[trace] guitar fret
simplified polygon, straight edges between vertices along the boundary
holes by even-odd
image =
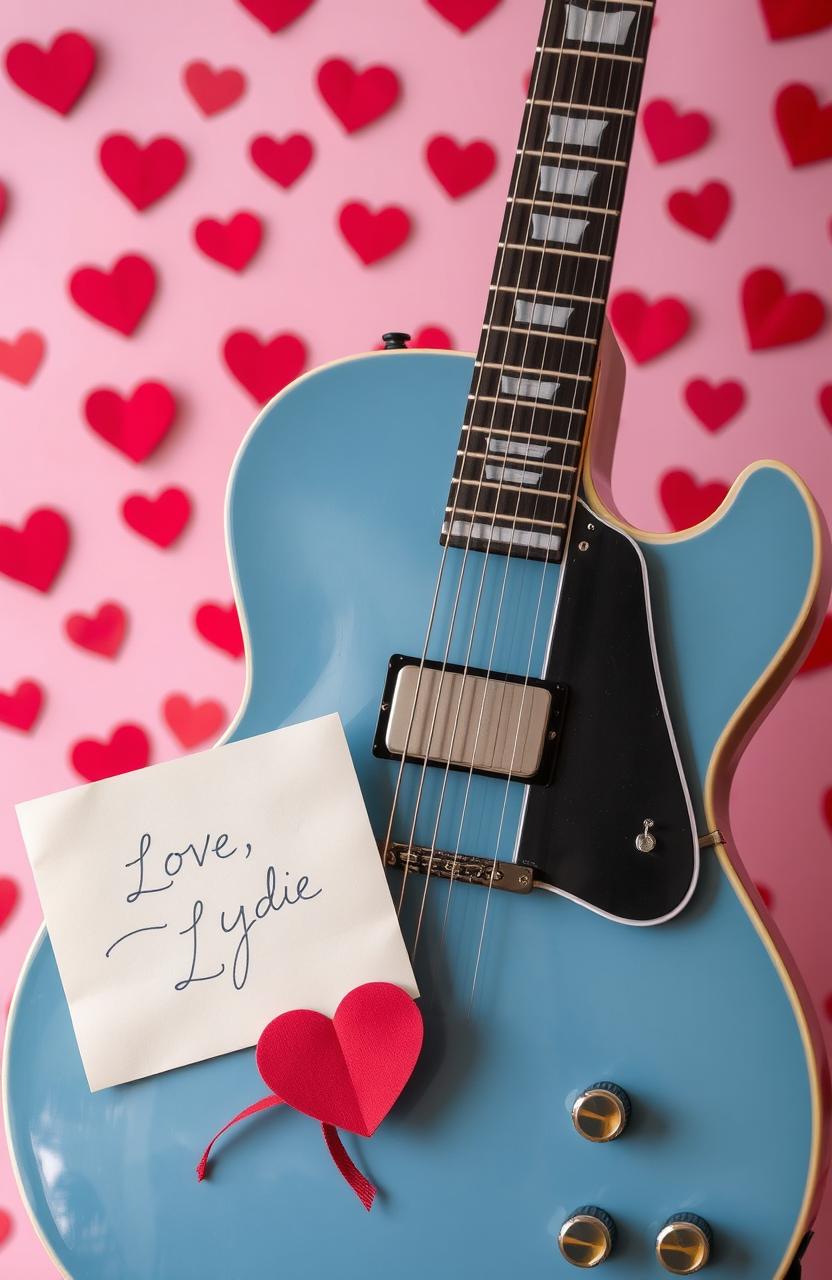
[[[452,485],[465,486],[498,490],[500,492],[521,493],[528,496],[551,498],[555,500],[572,498],[571,492],[551,491],[540,489],[536,487],[519,485],[506,482],[500,482],[472,479],[464,477],[453,477],[451,483]]]
[[[600,106],[592,104],[570,101],[564,101],[533,98],[527,98],[526,103],[535,106],[540,106],[550,109],[555,107],[562,108],[572,111],[578,110],[583,111],[597,111],[606,114],[613,114],[631,117],[635,117],[637,113],[629,108],[622,108],[608,105]]]
[[[576,162],[581,161],[586,161],[587,157],[579,153],[553,152],[543,149],[518,148],[516,153],[525,156],[545,157],[555,159],[563,159]],[[600,164],[617,167],[626,168],[628,162],[618,159],[603,158],[593,155],[591,159],[592,164]]]
[[[514,205],[518,204],[553,209],[567,209],[574,212],[591,213],[605,216],[619,217],[619,210],[608,207],[586,206],[588,205],[556,201],[548,201],[540,199],[521,197],[510,197],[508,202]]]
[[[584,412],[570,407],[544,403],[536,400],[518,399],[508,397],[477,394],[470,394],[467,400],[480,401],[488,403],[498,403],[520,408],[529,408],[549,412],[557,412],[571,414]]]
[[[512,428],[485,427],[474,423],[464,424],[462,428],[463,432],[480,432],[490,436],[494,434],[504,435],[510,438],[525,439],[577,447],[582,443],[580,439],[572,439],[568,437],[551,436],[540,433],[519,431]]]
[[[595,59],[601,58],[607,60],[632,64],[643,64],[645,60],[640,57],[632,55],[616,54],[596,50],[574,49],[552,46],[537,46],[537,51],[549,54],[566,55],[577,57],[589,57]]]
[[[597,339],[590,337],[583,337],[560,333],[555,329],[546,330],[535,328],[518,328],[516,324],[512,326],[489,324],[488,331],[499,332],[516,333],[521,336],[531,335],[546,338],[556,338],[561,341],[597,346]]]
[[[592,253],[584,251],[569,250],[552,246],[525,244],[499,241],[497,247],[545,253],[556,253],[561,256],[566,256],[603,261],[611,261],[611,255]]]
[[[512,519],[504,514],[477,510],[448,505],[444,510],[451,515],[478,516],[489,516],[495,519]],[[566,528],[565,523],[561,522],[517,515],[516,520],[525,524],[531,524],[547,528]]]
[[[528,369],[520,365],[476,360],[475,367],[497,369],[501,371],[517,372],[522,374],[527,373],[539,375],[541,370],[535,369]],[[577,381],[592,382],[592,377],[585,375],[576,374],[563,371],[558,371],[558,378],[567,378]]]
[[[501,285],[492,283],[489,287],[489,291],[531,294],[535,297],[560,298],[572,301],[595,303],[601,305],[606,305],[606,298],[596,298],[591,296],[532,289],[516,286]]]

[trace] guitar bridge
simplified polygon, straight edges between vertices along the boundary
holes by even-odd
[[[393,842],[382,854],[386,865],[411,872],[518,893],[530,893],[534,885],[532,869],[525,865],[454,853],[423,846],[417,846]]]

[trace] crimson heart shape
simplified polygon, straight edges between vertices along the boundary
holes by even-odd
[[[8,190],[4,183],[0,182],[0,220],[1,222],[6,210],[8,203]]]
[[[311,7],[315,0],[237,0],[241,5],[273,34],[283,29],[292,23]]]
[[[749,273],[742,284],[742,303],[750,346],[753,351],[799,342],[814,336],[824,324],[826,309],[819,296],[809,291],[787,294],[782,275],[772,268],[762,267]]]
[[[94,739],[80,740],[73,745],[70,753],[71,763],[78,774],[87,781],[95,781],[145,767],[149,760],[150,744],[144,729],[134,724],[124,724],[117,727],[108,740],[101,741]]]
[[[655,358],[679,342],[687,333],[691,323],[690,311],[680,299],[669,297],[650,303],[638,291],[624,291],[617,294],[611,302],[610,316],[612,323],[633,357],[639,363],[644,363]]]
[[[664,163],[686,156],[702,148],[710,138],[711,126],[707,117],[701,112],[678,113],[670,100],[654,99],[645,106],[642,115],[642,125],[649,144],[658,163]]]
[[[81,96],[94,71],[96,60],[95,48],[87,38],[78,32],[70,31],[58,34],[46,50],[28,40],[12,44],[6,52],[6,67],[11,80],[26,94],[62,115],[66,115]]]
[[[498,6],[501,0],[427,0],[428,4],[439,14],[464,34],[481,21]]]
[[[305,134],[293,134],[280,141],[268,135],[259,135],[252,139],[249,149],[250,156],[254,164],[268,177],[286,189],[290,188],[302,175],[308,167],[313,157],[314,149],[312,141]]]
[[[70,276],[69,289],[74,302],[91,317],[127,336],[133,333],[153,299],[156,287],[156,275],[151,263],[139,255],[129,254],[117,260],[110,272],[94,267],[81,267]]]
[[[6,923],[13,911],[19,898],[19,890],[15,881],[5,876],[0,876],[0,928]],[[0,1232],[2,1232],[3,1223],[0,1218]],[[0,1244],[4,1236],[0,1233]]]
[[[448,332],[439,326],[429,325],[422,328],[414,334],[409,344],[410,349],[453,350],[453,342]]]
[[[356,201],[344,205],[339,214],[339,224],[343,237],[365,265],[370,265],[390,255],[407,240],[411,229],[411,219],[404,210],[396,206],[388,206],[375,212],[364,203]]]
[[[699,483],[691,473],[683,469],[676,469],[665,473],[660,482],[660,498],[674,530],[678,531],[699,524],[714,512],[726,496],[729,486],[720,481]]]
[[[27,732],[32,728],[40,712],[43,702],[43,690],[34,680],[22,680],[11,693],[0,691],[0,723]]]
[[[262,237],[262,222],[254,213],[242,211],[234,215],[226,222],[211,218],[202,219],[194,226],[194,238],[197,245],[204,254],[220,264],[238,272],[243,270],[252,259],[260,245]]]
[[[84,405],[84,411],[88,424],[99,436],[133,461],[138,463],[144,461],[159,445],[171,427],[176,411],[176,402],[170,390],[160,382],[148,381],[137,385],[129,397],[125,398],[111,388],[99,388],[89,394]]]
[[[120,605],[112,601],[101,604],[95,614],[87,615],[80,613],[71,614],[67,617],[64,624],[66,633],[72,642],[82,648],[109,658],[115,657],[121,648],[124,639],[127,621],[126,613]]]
[[[259,405],[264,404],[302,373],[306,363],[306,346],[300,338],[290,333],[280,334],[264,342],[252,331],[241,330],[228,334],[223,347],[223,354],[228,369]]]
[[[162,708],[164,719],[183,747],[189,749],[217,736],[226,721],[226,712],[219,702],[208,699],[198,702],[192,702],[185,694],[171,694],[165,701]]]
[[[68,552],[70,534],[67,520],[58,512],[48,507],[32,511],[21,530],[7,525],[0,525],[0,573],[43,592],[48,591],[61,568]]]
[[[356,132],[378,119],[389,111],[398,99],[400,91],[399,78],[391,68],[378,64],[359,72],[346,59],[334,58],[323,63],[318,70],[317,81],[319,90],[324,101],[348,133]]]
[[[213,602],[207,602],[197,607],[194,617],[195,626],[200,635],[211,644],[235,658],[242,657],[244,650],[244,643],[237,610],[234,602],[226,607]]]
[[[669,214],[679,225],[708,240],[714,239],[721,229],[731,209],[732,197],[729,188],[720,181],[707,182],[698,192],[682,190],[675,191],[668,197],[667,206]]]
[[[390,983],[374,982],[354,988],[342,999],[332,1019],[311,1010],[292,1010],[274,1019],[261,1034],[256,1051],[257,1066],[268,1087],[289,1106],[322,1122],[370,1138],[397,1100],[412,1073],[421,1050],[423,1035],[422,1019],[417,1005],[402,989]]]
[[[183,72],[183,81],[190,95],[202,113],[209,117],[225,110],[237,102],[245,91],[246,79],[242,72],[235,68],[224,68],[216,71],[208,62],[201,60],[196,60],[188,63]]]
[[[832,0],[761,0],[763,12],[772,39],[776,40],[798,36],[822,30],[832,25]]]
[[[143,146],[128,134],[111,134],[102,140],[99,150],[99,161],[106,176],[137,210],[143,211],[169,192],[182,179],[186,164],[186,154],[180,143],[174,138],[163,136],[156,137]]]
[[[832,665],[832,614],[827,614],[824,619],[813,645],[800,669],[800,674],[805,674],[810,672],[828,668]]]
[[[10,1235],[12,1230],[12,1217],[4,1210],[0,1210],[0,1246],[6,1241]]]
[[[832,384],[828,384],[820,389],[818,396],[818,400],[821,410],[825,416],[830,426],[832,426]]]
[[[180,536],[188,522],[191,512],[191,503],[187,494],[180,488],[171,487],[164,490],[154,499],[141,494],[129,495],[122,504],[122,514],[125,522],[139,534],[163,548],[167,548]]]
[[[0,339],[0,373],[22,385],[28,385],[39,368],[45,353],[45,340],[37,331],[26,330],[21,332],[15,340]]]
[[[476,140],[464,145],[447,135],[437,135],[428,142],[425,153],[428,165],[440,183],[452,198],[457,199],[480,187],[492,175],[496,162],[496,154],[493,147],[485,140]]]
[[[719,384],[713,384],[700,377],[689,382],[685,389],[685,399],[690,409],[709,431],[716,432],[724,426],[740,412],[745,402],[745,390],[741,383],[731,380],[727,380]]]
[[[775,114],[779,131],[792,165],[797,167],[832,158],[832,103],[821,107],[814,92],[809,86],[797,82],[784,87],[779,93],[775,103]]]
[[[832,832],[832,788],[829,788],[825,793],[823,798],[822,805],[823,816],[828,827]]]

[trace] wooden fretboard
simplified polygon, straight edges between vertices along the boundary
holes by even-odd
[[[652,0],[583,0],[578,4],[547,0],[459,450],[441,536],[450,545],[558,562],[578,482],[578,467],[602,327],[653,14]]]

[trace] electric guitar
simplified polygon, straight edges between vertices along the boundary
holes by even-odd
[[[422,992],[426,1047],[408,1090],[370,1143],[349,1142],[352,1157],[382,1189],[370,1216],[359,1208],[305,1119],[281,1107],[229,1138],[211,1180],[199,1186],[193,1168],[208,1133],[263,1091],[249,1050],[92,1095],[85,1080],[48,936],[41,932],[25,965],[11,1013],[4,1073],[8,1131],[24,1199],[58,1270],[76,1280],[233,1280],[248,1276],[545,1279],[600,1265],[617,1280],[706,1271],[717,1280],[783,1280],[809,1235],[824,1168],[825,1102],[819,1041],[797,977],[731,845],[727,815],[730,778],[743,744],[803,657],[825,608],[824,532],[813,499],[793,472],[773,462],[749,467],[711,518],[680,535],[645,534],[627,525],[611,504],[609,476],[624,364],[603,319],[652,16],[651,0],[547,2],[477,356],[404,350],[404,335],[388,334],[386,350],[335,363],[299,379],[265,407],[243,443],[231,476],[227,518],[231,566],[246,638],[248,686],[229,740],[338,710],[343,720]]]

